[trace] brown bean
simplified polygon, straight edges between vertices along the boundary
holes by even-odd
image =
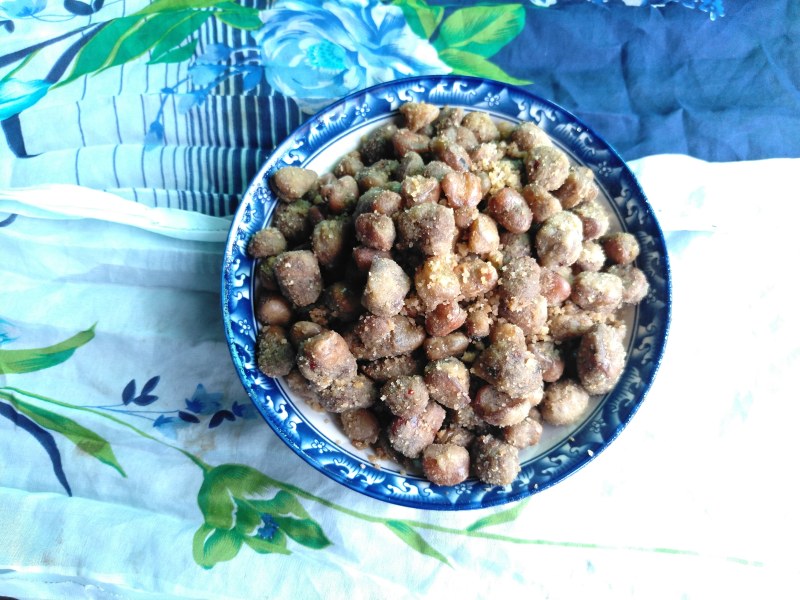
[[[390,251],[395,241],[396,233],[393,220],[387,215],[376,213],[365,213],[358,216],[355,221],[355,230],[357,240],[366,246],[383,251]]]
[[[618,232],[606,236],[602,241],[603,247],[608,257],[612,262],[623,265],[632,263],[638,256],[640,252],[640,248],[637,240],[632,234],[625,232]]]
[[[294,304],[301,307],[315,303],[322,291],[322,279],[318,261],[314,254],[307,250],[298,250],[283,253],[279,255],[274,267],[275,276],[279,287],[283,295]]]
[[[394,170],[393,175],[394,179],[401,182],[407,177],[418,175],[420,175],[424,172],[425,164],[423,159],[417,152],[409,151],[400,160],[398,167]]]
[[[343,412],[340,416],[343,431],[355,448],[364,449],[377,442],[380,431],[380,427],[378,419],[372,411],[366,408],[356,408]]]
[[[445,175],[441,181],[441,188],[447,199],[447,205],[454,209],[461,208],[472,208],[477,207],[482,198],[483,194],[480,178],[475,174],[468,172],[461,172],[455,171]]]
[[[624,366],[626,353],[618,333],[610,326],[603,324],[597,324],[582,337],[577,354],[577,369],[582,386],[591,394],[603,394],[612,390],[621,377]]]
[[[470,371],[502,392],[516,398],[536,398],[541,393],[542,385],[541,371],[538,362],[525,346],[511,341],[498,340],[494,342],[479,355]]]
[[[282,296],[278,294],[265,294],[257,304],[256,311],[256,317],[259,323],[263,325],[286,325],[291,321],[292,315],[292,311],[290,303]]]
[[[309,321],[297,321],[289,328],[289,339],[294,347],[297,348],[305,341],[323,332],[324,329],[319,324]]]
[[[512,188],[506,187],[497,192],[489,199],[488,210],[489,212],[499,224],[512,233],[523,233],[530,229],[532,222],[532,214],[530,209],[521,194]]]
[[[318,177],[317,173],[312,170],[296,167],[289,166],[278,169],[271,177],[272,187],[281,201],[288,202],[292,202],[301,198],[316,185]]]
[[[291,392],[300,398],[314,410],[320,412],[325,412],[319,401],[319,396],[318,389],[301,374],[297,368],[294,368],[285,376],[284,381]]]
[[[351,209],[356,203],[359,193],[358,183],[354,177],[349,175],[345,175],[340,178],[320,186],[320,195],[327,201],[330,212],[334,214],[341,214]]]
[[[457,302],[452,301],[440,304],[431,311],[427,313],[425,321],[426,331],[432,336],[444,336],[452,332],[461,327],[466,319],[466,312],[461,308]]]
[[[460,285],[456,269],[457,264],[455,256],[450,253],[437,256],[432,256],[426,259],[415,275],[414,281],[416,291],[426,309],[431,310],[440,304],[454,300],[460,295]]]
[[[540,224],[558,212],[562,210],[562,206],[559,200],[552,194],[539,185],[533,184],[529,184],[523,188],[522,194],[528,205],[531,211],[533,223]]]
[[[337,379],[332,382],[330,386],[324,388],[319,391],[319,401],[322,407],[329,412],[336,413],[342,413],[354,409],[371,407],[378,399],[378,389],[370,379],[361,375],[355,375],[351,380]]]
[[[395,124],[386,124],[370,132],[362,142],[360,148],[361,157],[365,165],[370,165],[384,158],[388,158],[392,155],[393,149],[392,138],[398,129]]]
[[[435,439],[435,444],[453,444],[467,448],[471,445],[475,438],[475,433],[471,430],[461,426],[451,423],[437,432]]]
[[[588,407],[589,401],[589,394],[579,383],[570,379],[563,379],[545,386],[544,398],[538,408],[544,421],[549,424],[558,426],[576,423],[583,415]]]
[[[576,206],[587,200],[592,200],[597,196],[599,191],[594,181],[594,175],[591,169],[581,166],[571,166],[567,176],[563,184],[557,189],[552,192],[560,201],[563,208],[568,209]]]
[[[433,121],[434,131],[439,132],[451,127],[455,127],[460,126],[465,116],[465,111],[460,107],[454,107],[446,106],[441,108],[438,117]]]
[[[469,345],[469,338],[461,332],[456,331],[440,337],[428,337],[424,343],[424,347],[428,360],[434,361],[450,357],[460,357],[467,349]]]
[[[410,177],[406,177],[401,184],[400,194],[403,200],[404,206],[408,208],[425,203],[438,203],[440,196],[440,184],[437,179],[420,175],[415,175]]]
[[[454,169],[445,163],[439,160],[435,160],[428,163],[425,167],[422,174],[426,177],[432,177],[440,181],[441,181],[446,174],[453,171]]]
[[[540,286],[541,268],[534,258],[527,256],[511,259],[501,270],[498,288],[501,298],[507,299],[512,306],[527,304],[535,300],[540,294]]]
[[[393,259],[376,257],[373,261],[368,274],[367,283],[362,296],[362,305],[373,314],[385,317],[390,317],[398,314],[403,307],[404,299],[411,287],[411,280],[402,269]]]
[[[480,301],[471,305],[467,309],[467,317],[464,328],[467,335],[473,339],[479,339],[484,338],[490,335],[491,328],[493,321],[491,309],[487,302]]]
[[[621,280],[623,285],[622,302],[629,304],[638,304],[647,294],[649,290],[649,285],[646,277],[643,271],[632,265],[613,265],[608,269],[608,273],[618,276]]]
[[[405,128],[401,128],[393,135],[392,140],[395,156],[401,158],[410,152],[414,152],[418,154],[427,154],[431,141],[429,136],[413,132]]]
[[[353,331],[354,340],[352,344],[353,351],[357,358],[363,360],[372,360],[411,353],[422,345],[426,336],[423,328],[407,317],[400,315],[389,317],[380,317],[375,315],[367,314],[360,317]]]
[[[398,241],[396,246],[400,249],[407,249],[414,248],[428,256],[449,254],[452,250],[457,232],[452,209],[436,204],[424,203],[403,211],[397,218],[396,224]]]
[[[440,108],[434,105],[422,102],[408,102],[401,105],[399,109],[405,120],[406,127],[411,131],[415,132],[421,130],[435,121],[440,113]]]
[[[583,238],[586,240],[594,240],[603,236],[607,231],[610,225],[609,217],[607,212],[599,202],[594,200],[584,202],[570,211],[580,218],[583,228]]]
[[[558,347],[552,342],[536,342],[528,345],[529,350],[537,360],[542,371],[542,378],[545,383],[551,383],[560,379],[563,374],[565,366],[564,360]]]
[[[468,248],[470,252],[480,255],[485,255],[498,249],[500,244],[500,238],[496,223],[491,216],[481,213],[476,218],[470,225],[468,235]]]
[[[623,288],[622,281],[618,276],[608,273],[585,271],[580,273],[575,277],[572,287],[571,299],[581,308],[592,311],[609,312],[616,310],[622,303]]]
[[[384,384],[380,392],[380,398],[394,415],[403,418],[408,418],[420,415],[424,412],[429,403],[429,391],[422,377],[418,375],[409,375],[391,379]]]
[[[519,452],[517,448],[497,439],[490,435],[482,435],[473,442],[471,455],[473,470],[476,476],[485,483],[493,485],[508,485],[512,483],[521,469],[519,458]]]
[[[604,250],[600,244],[593,240],[585,240],[582,245],[582,250],[578,260],[574,263],[573,267],[580,271],[597,271],[601,270],[605,263],[606,257]]]
[[[540,292],[546,298],[548,305],[553,306],[559,305],[569,298],[571,291],[571,285],[567,278],[554,269],[548,268],[542,268],[540,276]]]
[[[436,137],[431,140],[430,148],[432,152],[437,159],[443,162],[456,171],[469,171],[472,163],[471,159],[467,150],[460,145],[443,137]]]
[[[526,398],[514,398],[488,385],[484,385],[478,390],[472,403],[473,408],[477,415],[491,425],[506,427],[521,422],[526,418],[531,407],[531,401]]]
[[[323,295],[323,302],[325,306],[329,311],[331,318],[344,323],[353,322],[363,312],[361,306],[361,296],[359,291],[345,281],[333,283],[324,290]]]
[[[293,244],[307,240],[312,230],[312,224],[309,222],[308,217],[311,205],[308,201],[301,199],[289,204],[283,203],[279,203],[273,214],[272,225],[280,231],[284,236],[289,244]]]
[[[545,131],[532,122],[522,122],[511,131],[510,138],[521,149],[527,151],[542,146],[552,146],[552,141]]]
[[[334,170],[334,175],[340,178],[347,176],[354,177],[365,166],[362,162],[360,152],[354,151],[345,155],[338,163]]]
[[[360,368],[363,373],[377,383],[383,383],[389,380],[397,377],[418,374],[422,373],[423,365],[421,359],[411,354],[405,354],[403,355],[388,357],[362,363]]]
[[[352,218],[355,219],[362,214],[375,212],[389,216],[393,216],[402,209],[402,199],[399,193],[384,189],[378,188],[373,188],[360,196],[357,202],[353,213]]]
[[[473,111],[466,114],[462,122],[463,126],[473,131],[478,141],[482,143],[495,141],[499,139],[500,135],[498,128],[488,114],[480,111]]]
[[[522,348],[526,345],[525,335],[521,328],[511,323],[500,321],[493,325],[490,339],[491,343],[509,343],[514,344]]]
[[[346,257],[352,242],[351,224],[349,220],[342,218],[322,220],[315,226],[311,237],[312,249],[321,267],[332,267],[342,262]]]
[[[349,381],[356,376],[356,361],[344,339],[341,335],[334,331],[325,331],[305,341],[300,350],[297,357],[297,366],[301,373],[310,381],[321,388],[329,387],[336,380]]]
[[[277,255],[258,260],[257,271],[258,280],[262,287],[262,289],[269,290],[277,290],[278,288],[274,273],[274,266],[277,261]]]
[[[595,325],[595,321],[590,314],[585,311],[578,310],[574,312],[567,312],[551,316],[548,321],[548,325],[551,337],[557,342],[577,338],[585,334]]]
[[[289,373],[294,365],[294,351],[286,336],[285,328],[275,325],[271,325],[260,329],[257,339],[256,360],[258,368],[264,374],[271,377],[282,377]]]
[[[388,434],[389,440],[393,448],[405,456],[412,458],[417,458],[427,446],[433,443],[437,432],[445,418],[445,410],[435,402],[430,402],[424,412],[420,415],[408,418],[397,417],[390,426]]]
[[[470,387],[469,369],[459,359],[452,357],[442,359],[428,363],[424,370],[424,377],[431,399],[448,408],[456,410],[462,408],[470,403],[469,391]]]
[[[503,298],[500,303],[499,316],[506,319],[511,323],[519,327],[526,336],[534,336],[543,333],[548,317],[548,308],[547,301],[543,296],[539,295],[532,301],[523,303],[515,301],[513,298]]]
[[[493,265],[473,255],[469,255],[459,262],[455,269],[456,274],[460,282],[460,288],[462,297],[466,300],[471,300],[483,296],[490,291],[497,285],[498,279],[498,275],[497,271]]]
[[[466,448],[455,444],[440,444],[434,443],[424,448],[422,464],[425,475],[433,484],[445,486],[452,486],[462,482],[469,477],[470,461],[469,453]]]
[[[560,211],[546,220],[536,234],[535,239],[535,245],[539,263],[544,266],[572,265],[579,257],[582,250],[583,234],[581,220],[575,215],[568,211]]]
[[[358,246],[353,249],[353,259],[356,266],[359,271],[365,272],[369,271],[375,258],[391,258],[391,252],[379,250],[363,246]]]
[[[286,250],[287,244],[286,240],[282,233],[275,227],[268,227],[257,232],[253,236],[248,244],[247,249],[248,254],[255,258],[264,258],[278,255]]]
[[[525,163],[528,183],[538,185],[549,191],[555,190],[562,186],[568,176],[570,167],[569,160],[564,152],[552,146],[536,146],[529,151]]]
[[[535,418],[527,415],[522,421],[513,425],[503,428],[503,434],[504,440],[509,444],[519,449],[527,448],[536,445],[540,441],[543,430],[542,423]]]

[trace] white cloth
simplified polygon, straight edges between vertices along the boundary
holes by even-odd
[[[0,349],[43,348],[95,326],[94,337],[63,362],[36,372],[0,375],[0,391],[65,416],[108,441],[124,475],[57,432],[53,434],[73,496],[68,498],[41,443],[7,419],[0,419],[0,594],[23,598],[320,598],[389,599],[433,597],[620,598],[779,598],[799,588],[796,541],[800,535],[792,464],[800,366],[795,276],[800,213],[795,179],[800,159],[711,165],[685,156],[653,156],[631,163],[665,230],[673,277],[673,319],[664,361],[646,401],[622,434],[598,459],[558,485],[532,497],[513,521],[480,529],[479,533],[516,538],[520,543],[469,536],[466,526],[515,506],[459,513],[419,511],[388,505],[342,488],[301,461],[253,414],[230,361],[222,329],[218,296],[222,246],[216,234],[197,236],[191,231],[224,231],[226,224],[201,215],[139,207],[135,213],[97,211],[104,199],[78,188],[59,188],[59,202],[44,203],[41,193],[0,194],[0,223],[11,212],[20,214],[0,232]],[[302,490],[294,494],[331,543],[319,550],[288,540],[289,554],[258,554],[245,545],[230,559],[204,570],[193,558],[193,537],[205,520],[197,501],[205,472],[189,455],[209,465],[239,464]],[[384,524],[387,519],[406,520],[451,566],[409,547]],[[154,425],[152,419],[186,409],[195,399],[199,423]],[[135,380],[135,395],[156,375],[151,404],[122,403],[128,381]],[[226,409],[236,417],[209,429],[213,411]]]

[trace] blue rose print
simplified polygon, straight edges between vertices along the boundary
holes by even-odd
[[[319,4],[300,0],[289,0],[277,3],[266,15],[264,25],[254,36],[262,54],[267,82],[279,92],[294,99],[305,112],[312,112],[341,97],[368,86],[406,76],[449,73],[452,69],[439,59],[437,52],[429,42],[415,35],[408,26],[400,8],[366,0],[349,0]]]

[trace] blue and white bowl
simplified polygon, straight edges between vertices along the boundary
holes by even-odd
[[[271,155],[248,189],[235,216],[225,250],[222,286],[222,303],[225,328],[233,362],[246,391],[266,421],[291,449],[316,469],[353,490],[384,501],[416,508],[451,510],[475,509],[516,501],[554,485],[595,458],[617,437],[641,404],[654,379],[665,346],[670,317],[670,275],[664,238],[653,212],[635,178],[619,156],[602,138],[566,110],[514,86],[477,78],[453,76],[428,76],[381,84],[348,97],[320,111],[285,140]],[[626,369],[616,389],[602,397],[594,397],[583,421],[573,426],[547,427],[539,445],[521,452],[522,470],[511,486],[490,486],[472,478],[454,487],[441,487],[430,483],[421,476],[404,473],[396,463],[372,464],[371,450],[359,450],[352,446],[330,416],[311,409],[304,401],[293,396],[282,381],[267,377],[257,370],[255,355],[257,323],[254,315],[255,263],[245,252],[249,238],[269,222],[277,201],[267,182],[273,173],[283,166],[301,166],[323,173],[331,170],[342,156],[357,147],[361,138],[374,128],[397,118],[399,105],[412,100],[484,111],[500,122],[532,121],[544,129],[573,162],[592,168],[600,190],[599,200],[607,206],[613,229],[634,233],[642,249],[636,263],[647,276],[651,288],[645,300],[625,314],[628,329]]]

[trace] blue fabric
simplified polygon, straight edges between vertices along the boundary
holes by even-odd
[[[713,161],[749,160],[800,156],[800,4],[785,0],[752,0],[726,4],[726,16],[713,21],[699,11],[685,10],[675,3],[659,9],[648,7],[613,11],[610,4],[600,7],[583,2],[530,13],[520,42],[507,45],[495,59],[514,75],[534,82],[527,88],[571,110],[611,142],[626,160],[659,153],[682,153]]]

